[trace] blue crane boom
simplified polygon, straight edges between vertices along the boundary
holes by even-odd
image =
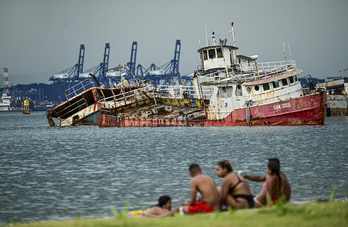
[[[82,80],[86,78],[90,78],[89,72],[96,76],[98,77],[98,81],[107,86],[108,82],[106,76],[105,70],[108,69],[109,60],[110,50],[110,44],[106,42],[105,46],[103,58],[103,62],[87,70],[80,74],[80,78],[78,79]]]
[[[77,68],[75,76],[76,79],[78,79],[80,73],[84,72],[83,71],[84,60],[85,50],[84,44],[81,44],[80,46],[79,57],[78,61]]]
[[[49,78],[49,81],[53,81],[54,83],[61,82],[71,82],[79,79],[79,74],[82,73],[83,69],[84,60],[85,48],[84,44],[81,44],[80,47],[78,62],[78,63],[54,75]]]
[[[141,79],[143,78],[152,81],[154,84],[159,85],[161,81],[164,81],[164,83],[170,83],[172,79],[176,79],[180,81],[179,64],[180,58],[181,44],[180,40],[176,40],[175,48],[174,53],[174,57],[171,61],[160,66],[159,67],[152,63],[149,68],[145,69],[142,65],[139,64],[137,68],[136,75],[137,79]]]
[[[127,65],[132,74],[135,75],[136,60],[137,50],[137,42],[135,41],[133,41],[132,46],[130,60],[131,61],[127,63]]]

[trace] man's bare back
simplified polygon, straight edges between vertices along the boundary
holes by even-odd
[[[202,202],[214,208],[214,210],[218,210],[219,208],[219,194],[215,183],[213,179],[209,176],[203,174],[199,174],[197,175],[191,179],[190,185],[191,189],[191,198],[190,205],[194,205],[196,201],[196,196],[197,190],[201,195],[202,197],[201,202]]]
[[[219,194],[214,181],[211,177],[203,174],[201,169],[198,164],[191,164],[189,168],[190,175],[192,178],[190,182],[191,194],[191,198],[189,202],[185,202],[181,205],[183,205],[183,211],[190,214],[197,213],[207,213],[212,212],[219,209]],[[197,200],[197,192],[201,193],[201,198]]]

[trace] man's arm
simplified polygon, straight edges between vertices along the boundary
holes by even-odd
[[[196,202],[196,197],[197,191],[196,187],[197,187],[195,182],[193,181],[195,180],[191,180],[190,184],[191,190],[191,199],[189,203],[189,205],[194,205]]]
[[[169,211],[165,211],[161,208],[157,207],[151,212],[147,214],[145,213],[144,212],[144,216],[149,217],[158,217],[173,216],[175,212],[178,212],[179,208],[178,206],[175,210]]]
[[[247,175],[243,175],[244,178],[252,181],[258,181],[258,182],[262,181],[266,181],[266,176],[259,176]]]

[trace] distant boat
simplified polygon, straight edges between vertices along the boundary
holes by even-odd
[[[9,88],[8,73],[8,69],[5,65],[4,68],[4,74],[3,72],[4,78],[4,86],[3,93],[0,99],[0,112],[5,111],[10,111],[10,108],[11,96],[9,96]]]

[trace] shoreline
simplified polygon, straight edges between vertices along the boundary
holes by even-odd
[[[288,226],[346,226],[348,222],[348,200],[343,201],[332,201],[334,202],[324,201],[314,202],[310,204],[296,205],[285,204],[283,205],[276,205],[269,208],[249,209],[241,209],[224,212],[215,212],[207,214],[187,215],[182,217],[178,214],[173,217],[157,218],[149,218],[145,217],[139,218],[128,218],[125,210],[117,214],[113,217],[109,219],[83,219],[79,216],[74,220],[68,220],[54,221],[50,220],[37,222],[17,223],[9,221],[7,225],[15,225],[21,227],[66,226],[68,227],[79,226],[156,226],[231,226],[232,222],[236,226],[267,226],[271,225]]]

